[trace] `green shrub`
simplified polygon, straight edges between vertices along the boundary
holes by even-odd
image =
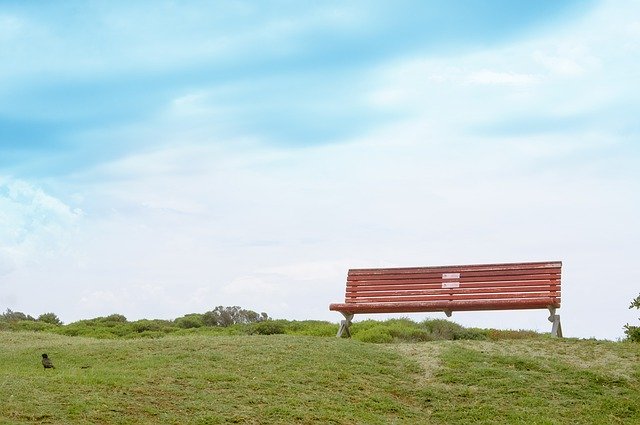
[[[487,339],[494,341],[503,340],[526,339],[537,338],[541,336],[541,334],[537,332],[529,330],[516,330],[482,329],[472,329],[475,331],[481,333],[485,335]]]
[[[81,332],[79,328],[77,327],[72,327],[69,325],[60,328],[55,330],[55,334],[56,333],[68,336],[80,336]]]
[[[394,340],[387,328],[383,326],[379,326],[377,327],[370,327],[353,334],[353,338],[363,342],[374,343],[390,343]]]
[[[338,329],[338,325],[324,321],[316,321],[308,320],[310,321],[291,322],[287,328],[287,333],[298,335],[324,337],[335,336]]]
[[[49,325],[53,327],[50,331],[69,336],[79,336],[103,339],[105,338],[112,339],[126,336],[132,332],[131,325],[127,323],[104,321],[106,322],[101,322],[102,318],[96,319],[75,322],[65,326],[57,326]]]
[[[69,336],[77,336],[94,338],[101,339],[115,339],[121,336],[111,332],[112,328],[106,327],[78,326],[68,326],[57,327],[53,332]]]
[[[625,324],[625,333],[627,337],[627,340],[633,342],[639,342],[640,344],[640,327],[638,326],[632,326],[627,324],[626,326]]]
[[[406,318],[391,319],[381,322],[373,320],[368,320],[354,323],[351,329],[354,338],[368,341],[379,340],[379,342],[388,342],[388,338],[386,335],[390,336],[393,342],[420,342],[436,340],[474,339],[479,340],[487,338],[483,331],[475,329],[467,329],[453,322],[439,319],[431,319],[418,323]],[[374,336],[381,333],[385,336]]]
[[[395,326],[390,328],[389,327],[389,332],[393,339],[402,342],[422,342],[435,340],[433,336],[429,331],[425,329],[413,328],[403,328]]]
[[[9,326],[10,329],[16,331],[44,331],[57,326],[55,325],[44,322],[42,322],[27,320],[21,320],[19,321],[11,322]]]
[[[171,321],[155,319],[153,320],[143,319],[130,323],[130,327],[133,332],[141,333],[147,331],[151,331],[155,332],[160,331],[167,333],[173,331],[171,330],[176,330],[174,325]]]
[[[37,321],[51,324],[56,325],[62,325],[62,321],[58,318],[56,314],[49,312],[50,313],[45,313],[40,315],[37,319]]]
[[[156,331],[144,330],[144,331],[128,334],[127,337],[132,339],[135,338],[161,338],[165,336],[167,332],[160,331]]]
[[[27,321],[36,321],[33,317],[22,312],[17,312],[10,310],[12,309],[7,309],[5,313],[0,314],[0,321],[8,322]]]
[[[635,342],[640,342],[640,327],[631,325],[627,323],[624,327],[626,336],[628,341]],[[634,299],[630,304],[629,309],[634,309],[632,308],[640,309],[640,295]]]
[[[398,319],[390,319],[382,323],[388,330],[389,334],[393,337],[394,341],[403,342],[413,342],[430,341],[434,339],[430,331],[419,324],[407,318],[402,318]]]
[[[187,329],[192,328],[198,328],[204,326],[204,322],[201,314],[189,314],[175,320],[175,322],[178,327]]]
[[[472,328],[470,329],[464,329],[461,331],[454,334],[454,340],[487,340],[488,338],[485,332],[481,330]]]
[[[111,315],[104,317],[100,317],[96,319],[93,319],[99,322],[113,324],[123,323],[127,323],[127,319],[124,315],[118,314],[111,314]]]
[[[464,329],[461,325],[447,320],[441,319],[430,319],[422,322],[423,326],[431,333],[434,339],[439,340],[451,340],[460,339],[459,336],[463,333]]]
[[[248,333],[251,334],[263,335],[284,334],[285,332],[285,321],[275,320],[266,320],[268,321],[259,322],[251,325],[248,329]]]
[[[356,333],[364,331],[372,328],[381,326],[381,325],[386,322],[382,322],[370,319],[367,319],[367,320],[355,322],[351,325],[351,331],[352,333]]]
[[[249,324],[269,320],[269,316],[265,312],[260,313],[250,310],[243,309],[239,306],[226,307],[218,306],[213,310],[203,314],[203,321],[206,326],[216,326],[227,327],[236,324]]]

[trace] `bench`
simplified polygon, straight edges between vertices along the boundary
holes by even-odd
[[[454,311],[548,309],[550,313],[548,320],[552,323],[552,334],[562,338],[560,318],[555,312],[560,306],[561,261],[500,264],[371,269],[350,269],[347,276],[345,303],[331,303],[328,309],[342,313],[345,319],[341,321],[337,336],[351,336],[349,327],[355,314],[381,313],[444,312],[449,318]]]

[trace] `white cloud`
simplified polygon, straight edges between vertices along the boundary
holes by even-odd
[[[540,63],[549,71],[554,74],[571,77],[572,76],[579,76],[585,73],[586,71],[585,67],[581,65],[578,61],[570,57],[562,56],[555,56],[549,53],[535,52],[533,58]]]
[[[528,85],[538,81],[540,77],[530,74],[520,74],[509,72],[498,72],[487,70],[480,70],[482,71],[473,72],[468,78],[469,82],[479,84],[496,84],[519,85]]]
[[[55,256],[67,249],[83,213],[80,209],[73,209],[60,200],[46,193],[41,189],[24,181],[4,177],[0,179],[0,257],[4,274],[17,268],[26,266],[38,261],[43,258]]]

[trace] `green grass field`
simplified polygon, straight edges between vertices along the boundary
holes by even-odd
[[[259,424],[312,423],[324,424],[459,423],[590,424],[640,423],[640,344],[591,341],[537,337],[491,341],[435,341],[397,344],[373,344],[327,337],[288,335],[243,335],[239,336],[173,335],[156,339],[99,339],[67,336],[43,332],[0,332],[0,423],[101,424],[134,424],[143,423],[192,424],[240,423]],[[46,351],[57,366],[55,370],[43,370],[39,356]]]

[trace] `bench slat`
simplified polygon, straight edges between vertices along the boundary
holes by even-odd
[[[389,271],[400,273],[413,273],[422,271],[426,273],[444,273],[450,270],[457,272],[478,271],[516,271],[524,269],[528,269],[532,270],[539,269],[561,268],[562,262],[539,262],[519,263],[497,264],[467,265],[433,266],[435,267],[415,267],[393,268],[363,269],[350,269],[349,274],[357,275],[358,274],[375,274],[386,273]]]
[[[557,285],[560,279],[540,280],[526,280],[522,281],[514,280],[486,281],[471,280],[467,279],[445,280],[440,280],[436,281],[432,280],[402,281],[371,281],[354,283],[348,281],[346,290],[357,290],[360,288],[370,288],[375,290],[377,288],[394,287],[398,288],[409,287],[440,288],[445,283],[458,282],[461,286],[470,287],[474,285],[482,287],[517,286],[544,285]]]
[[[361,290],[357,291],[347,290],[347,297],[352,298],[378,296],[378,297],[404,295],[422,295],[431,294],[435,295],[456,293],[454,294],[475,294],[498,293],[542,292],[549,293],[560,293],[559,286],[518,286],[516,287],[507,287],[497,288],[493,287],[479,288],[469,288],[465,287],[449,289],[414,289],[412,288],[400,290],[387,290],[381,291]]]
[[[382,302],[387,303],[407,301],[419,301],[442,300],[470,300],[505,299],[512,298],[521,299],[530,298],[551,297],[558,298],[548,292],[528,292],[526,293],[512,293],[490,294],[450,294],[428,295],[401,295],[381,297],[360,297],[349,299],[348,302],[364,303],[369,302]]]
[[[363,313],[431,312],[446,311],[444,310],[457,311],[496,310],[529,309],[542,309],[550,307],[560,308],[560,301],[553,298],[534,298],[523,300],[503,300],[495,301],[475,300],[416,302],[378,303],[357,304],[353,303],[331,304],[329,310],[343,312],[351,314]]]
[[[546,270],[537,272],[530,270],[524,270],[517,273],[511,273],[503,271],[494,273],[482,272],[484,273],[463,272],[465,271],[458,272],[454,271],[438,273],[401,273],[390,271],[386,273],[348,275],[347,282],[387,280],[395,280],[399,281],[417,279],[431,280],[446,279],[445,275],[450,274],[460,274],[460,278],[483,280],[498,280],[506,278],[531,279],[540,278],[551,279],[560,277],[560,270]]]

